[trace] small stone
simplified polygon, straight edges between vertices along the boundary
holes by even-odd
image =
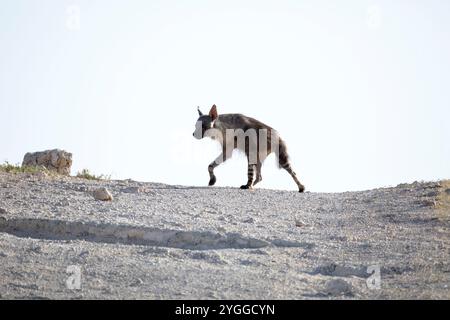
[[[66,207],[70,205],[70,203],[68,199],[66,198],[63,199],[56,204],[59,206]]]
[[[307,224],[300,220],[295,220],[295,226],[298,227],[302,227],[307,226]]]
[[[88,187],[85,185],[76,185],[78,186],[74,186],[73,189],[74,190],[80,192],[86,192],[88,191]]]
[[[143,284],[144,283],[142,279],[139,278],[130,285],[132,286],[139,286]]]
[[[432,192],[427,192],[429,193],[425,194],[425,196],[430,197],[435,197],[439,194],[438,193],[437,191],[430,191]]]
[[[6,214],[7,212],[5,209],[1,208],[0,209],[0,214]]]
[[[38,254],[42,253],[42,249],[41,247],[37,245],[34,245],[30,247],[29,250],[30,251]]]
[[[83,251],[77,256],[82,257],[84,257],[89,255],[89,251]]]
[[[136,194],[146,192],[144,191],[146,190],[141,187],[128,187],[121,190],[124,193],[131,193]]]
[[[328,295],[334,296],[347,295],[352,295],[351,286],[350,284],[345,281],[341,279],[334,279],[327,282],[325,289],[325,293]]]
[[[48,177],[50,175],[47,172],[43,171],[40,171],[34,175],[39,179],[43,179]]]
[[[109,191],[109,190],[103,187],[104,188],[100,188],[93,191],[93,195],[96,200],[107,201],[112,201],[113,199],[113,197]]]

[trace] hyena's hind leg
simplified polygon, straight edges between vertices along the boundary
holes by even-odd
[[[300,182],[297,177],[295,172],[293,170],[289,162],[280,166],[287,171],[290,174],[297,185],[299,189],[299,192],[304,192],[305,188]]]
[[[255,165],[249,163],[248,166],[248,180],[246,185],[243,185],[239,188],[244,189],[251,189],[253,186],[254,173],[254,169]]]
[[[261,170],[262,166],[262,164],[263,163],[259,162],[255,165],[256,169],[256,178],[254,182],[253,181],[253,186],[254,186],[262,180]]]
[[[255,164],[256,170],[256,178],[253,184],[253,186],[262,181],[262,177],[261,172],[263,162],[265,161],[270,151],[268,153],[268,150],[261,150],[260,148],[258,155],[258,157],[256,165]]]
[[[299,189],[299,192],[304,192],[305,188],[300,182],[297,177],[291,166],[288,155],[286,145],[280,138],[279,140],[279,147],[278,151],[275,151],[278,157],[278,161],[279,167],[285,169],[291,176],[297,185]]]

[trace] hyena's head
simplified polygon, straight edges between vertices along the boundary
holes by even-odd
[[[199,117],[196,123],[195,130],[193,134],[193,136],[197,139],[201,139],[205,137],[205,132],[210,129],[214,128],[214,123],[218,117],[218,115],[216,105],[213,105],[208,115],[204,115],[200,110],[198,107],[198,109]]]

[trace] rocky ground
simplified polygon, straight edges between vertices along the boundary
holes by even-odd
[[[13,299],[234,299],[450,299],[450,186],[448,181],[409,184],[367,191],[339,193],[304,193],[258,189],[250,191],[231,188],[175,186],[131,181],[97,181],[40,174],[10,174],[0,173],[0,299]],[[112,202],[95,200],[92,193],[98,187],[106,187],[114,198]]]

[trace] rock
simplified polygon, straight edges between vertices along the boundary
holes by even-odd
[[[82,184],[83,185],[76,185],[72,187],[72,190],[80,192],[85,192],[89,191],[88,187],[86,185]]]
[[[130,284],[130,286],[134,286],[133,287],[142,285],[143,284],[144,284],[143,280],[139,278],[137,278],[134,282]]]
[[[38,245],[34,246],[33,244],[28,250],[35,253],[39,254],[42,253],[42,248]]]
[[[1,208],[0,209],[0,214],[6,214],[7,212],[5,209]]]
[[[84,257],[89,255],[89,251],[83,251],[77,256],[80,257]]]
[[[428,193],[424,195],[427,197],[434,197],[438,196],[439,193],[436,191],[430,191],[432,192],[428,192]]]
[[[96,200],[107,201],[112,201],[113,199],[113,197],[109,191],[109,190],[103,187],[104,188],[100,188],[93,191],[93,195]]]
[[[25,154],[22,164],[22,166],[44,167],[50,171],[53,171],[63,175],[70,175],[71,168],[72,164],[72,154],[63,150],[56,149],[39,152],[29,153]]]
[[[65,198],[61,200],[57,203],[58,206],[65,207],[70,206],[70,202],[69,199]]]
[[[295,226],[298,227],[303,227],[307,226],[307,224],[300,220],[297,220],[296,218],[295,222]]]
[[[253,223],[256,221],[252,218],[250,218],[243,221],[245,223]]]
[[[131,193],[136,194],[145,192],[145,189],[141,187],[128,187],[121,190],[124,193]]]
[[[334,296],[347,295],[352,295],[351,286],[350,284],[345,281],[341,279],[335,279],[328,281],[325,288],[325,293],[328,295]]]
[[[40,179],[43,179],[49,176],[47,172],[43,171],[39,171],[35,176]],[[46,170],[48,171],[47,168]]]

